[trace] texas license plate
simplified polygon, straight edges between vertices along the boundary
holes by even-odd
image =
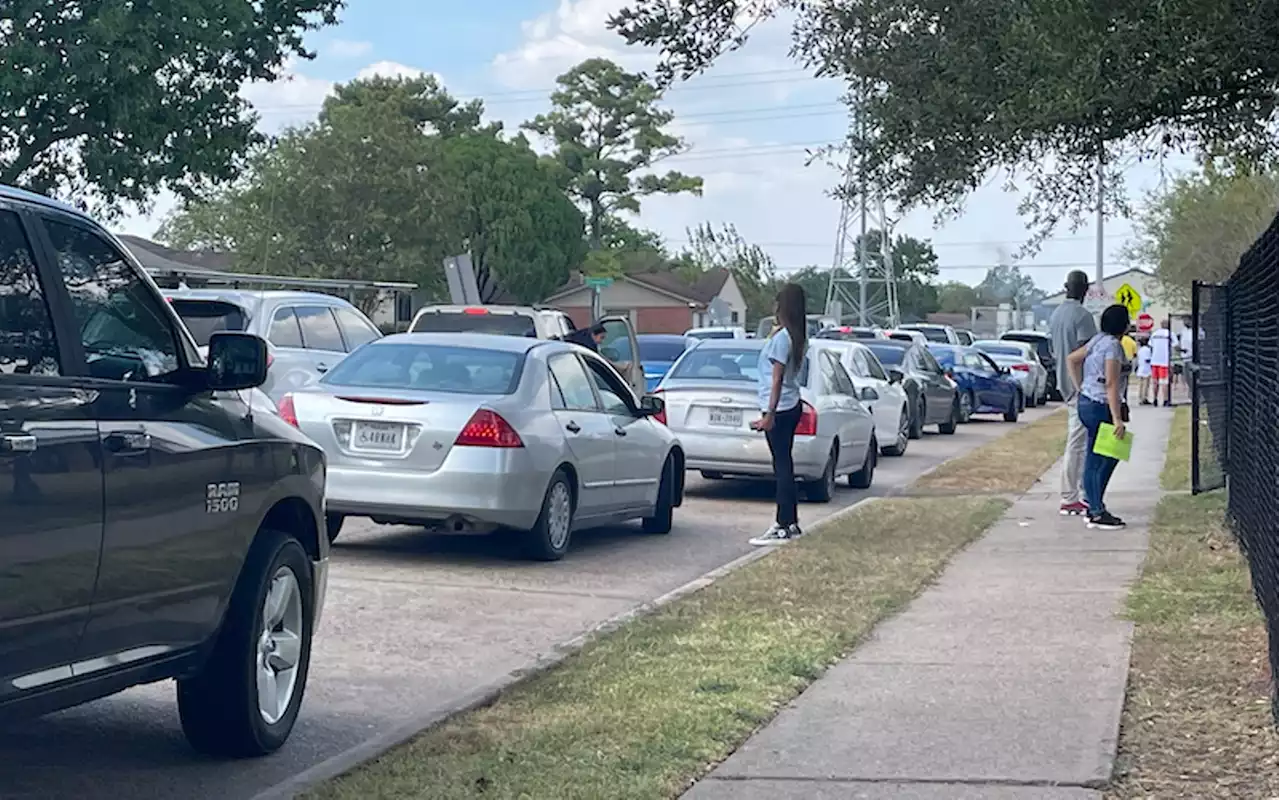
[[[352,442],[355,449],[378,452],[398,452],[402,449],[404,440],[404,425],[388,423],[358,422],[354,427]]]
[[[741,428],[743,421],[743,412],[739,409],[710,409],[709,413],[708,424],[713,426],[722,427],[728,427]]]

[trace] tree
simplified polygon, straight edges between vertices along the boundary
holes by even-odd
[[[830,269],[816,266],[808,266],[791,273],[785,277],[786,282],[798,284],[803,289],[806,301],[806,314],[820,314],[825,312],[826,299],[830,280]],[[841,276],[848,275],[842,271]]]
[[[903,320],[923,320],[928,314],[938,310],[937,292],[933,282],[939,274],[936,255],[930,242],[903,235],[894,239],[891,248],[891,260],[898,297],[899,313]],[[865,256],[869,262],[878,261],[881,257],[881,241],[883,234],[879,229],[868,229],[865,240]],[[883,288],[876,287],[869,298],[870,304],[883,303]],[[863,247],[863,240],[860,235],[855,242],[855,248]]]
[[[607,246],[606,233],[617,228],[616,216],[621,212],[639,213],[640,198],[654,194],[701,193],[702,179],[671,170],[663,175],[647,172],[659,161],[684,149],[681,139],[664,131],[674,114],[658,107],[660,91],[640,74],[628,73],[608,59],[596,58],[586,60],[557,78],[558,89],[551,96],[552,110],[524,124],[525,128],[545,138],[554,148],[554,159],[561,171],[564,189],[584,208],[587,216],[587,231],[592,250]]]
[[[185,203],[162,227],[160,237],[176,247],[209,246],[237,253],[237,269],[337,279],[404,280],[418,283],[428,294],[443,295],[443,258],[469,249],[477,265],[491,268],[505,288],[527,302],[539,300],[564,281],[583,250],[581,214],[559,189],[552,166],[538,159],[522,136],[505,142],[493,127],[476,130],[480,115],[459,107],[432,78],[357,81],[328,101],[318,122],[288,133],[255,155],[245,178],[205,200]]]
[[[144,204],[162,187],[189,198],[213,183],[232,179],[242,168],[242,158],[261,137],[254,131],[257,119],[239,92],[246,81],[274,81],[287,58],[312,58],[301,42],[305,31],[336,23],[340,0],[284,0],[268,3],[220,0],[178,0],[163,7],[126,0],[100,0],[94,3],[50,3],[43,0],[12,0],[5,6],[6,34],[0,47],[0,183],[17,185],[37,192],[74,198],[95,197],[101,214],[117,214],[124,203]]]
[[[963,283],[955,281],[948,281],[937,288],[939,312],[951,314],[969,313],[972,308],[981,304],[978,292],[975,288]]]
[[[1240,258],[1261,232],[1265,230],[1277,213],[1278,176],[1275,170],[1238,170],[1210,164],[1200,173],[1176,179],[1166,190],[1150,196],[1135,221],[1136,239],[1126,252],[1128,258],[1153,267],[1165,296],[1175,302],[1188,303],[1191,281],[1225,281],[1237,267]]]
[[[983,280],[976,288],[980,305],[997,305],[1007,302],[1017,308],[1028,309],[1044,297],[1044,292],[1037,287],[1032,279],[1014,265],[1000,265],[989,269]]]
[[[713,269],[727,269],[733,276],[746,304],[746,324],[772,313],[775,291],[775,265],[772,259],[760,246],[748,244],[732,224],[724,224],[718,230],[709,223],[703,223],[692,229],[685,229],[689,244],[676,260],[677,268],[692,284],[700,274]]]
[[[630,43],[660,47],[664,58],[657,75],[664,82],[698,73],[723,54],[742,45],[756,22],[783,12],[794,12],[793,52],[819,74],[847,80],[867,130],[854,145],[866,152],[868,169],[900,205],[956,205],[998,167],[1017,169],[1029,185],[1023,206],[1039,236],[1046,235],[1061,219],[1078,219],[1095,204],[1097,158],[1108,162],[1108,202],[1113,209],[1124,205],[1117,151],[1135,145],[1148,155],[1187,150],[1231,155],[1256,164],[1274,159],[1277,98],[1278,0],[1170,0],[1161,4],[1126,0],[1104,6],[1029,0],[971,0],[854,0],[819,4],[804,0],[634,0],[609,21]]]

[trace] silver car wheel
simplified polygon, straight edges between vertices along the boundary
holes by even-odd
[[[898,430],[895,446],[899,449],[904,449],[907,445],[909,438],[911,423],[910,415],[905,408],[900,414]]]
[[[266,724],[274,724],[282,718],[290,706],[296,688],[303,643],[303,599],[297,578],[290,566],[281,566],[272,578],[261,611],[262,620],[256,658],[256,685],[259,711]]]
[[[967,421],[973,413],[973,404],[969,392],[963,392],[960,397],[960,415],[962,421]]]
[[[568,486],[562,481],[556,481],[551,488],[548,500],[547,531],[550,545],[557,550],[564,548],[567,544],[569,537],[572,512],[572,504]]]

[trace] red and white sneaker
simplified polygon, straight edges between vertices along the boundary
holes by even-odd
[[[1066,516],[1082,516],[1088,513],[1088,505],[1082,502],[1076,502],[1074,503],[1063,503],[1060,507],[1059,515]]]

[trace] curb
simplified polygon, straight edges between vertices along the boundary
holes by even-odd
[[[703,589],[720,579],[775,552],[778,546],[755,549],[656,598],[600,622],[579,635],[554,645],[549,652],[523,666],[442,705],[434,707],[381,734],[336,754],[254,795],[250,800],[288,800],[328,780],[335,778],[404,744],[424,731],[458,715],[491,705],[510,689],[557,666],[579,651],[592,639],[610,633],[632,620],[652,613],[680,599]],[[810,527],[818,528],[851,513],[858,508],[883,497],[872,496],[862,498],[823,517]]]

